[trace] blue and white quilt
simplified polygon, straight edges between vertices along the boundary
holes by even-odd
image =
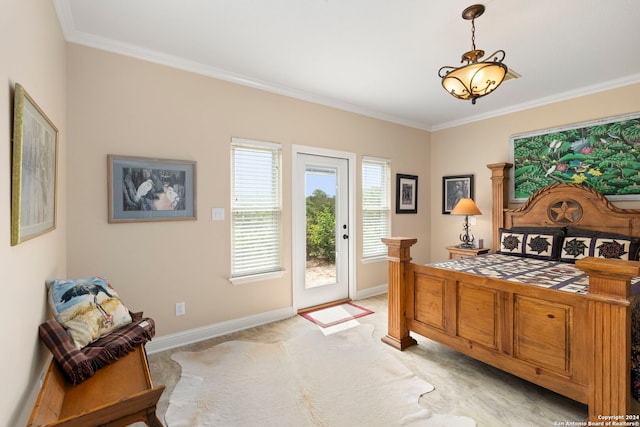
[[[573,264],[564,262],[551,261],[497,254],[487,254],[474,257],[452,260],[429,264],[429,266],[468,273],[486,277],[510,281],[574,293],[584,294],[588,293],[588,277]],[[640,293],[640,277],[632,278],[632,294]]]

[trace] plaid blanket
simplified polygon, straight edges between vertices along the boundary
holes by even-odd
[[[143,318],[143,312],[131,313],[132,322],[114,331],[85,347],[78,350],[71,337],[65,328],[57,320],[49,320],[39,326],[39,334],[40,338],[52,353],[55,360],[73,384],[79,384],[94,375],[96,371],[132,351],[136,346],[146,344],[155,334],[155,324],[152,318]]]

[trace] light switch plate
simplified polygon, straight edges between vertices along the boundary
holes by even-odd
[[[224,208],[212,208],[212,220],[216,221],[219,220],[224,220],[225,216],[225,212]]]

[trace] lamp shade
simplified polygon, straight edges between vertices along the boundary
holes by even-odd
[[[477,206],[474,201],[470,198],[463,198],[458,202],[454,208],[450,213],[452,215],[482,215],[482,213]]]
[[[496,60],[491,61],[474,62],[459,68],[452,69],[445,74],[442,79],[442,86],[454,97],[465,100],[470,99],[475,103],[475,99],[487,95],[497,88],[505,78],[507,71],[507,66]]]

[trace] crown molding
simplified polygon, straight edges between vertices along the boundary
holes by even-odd
[[[337,99],[274,84],[179,57],[141,48],[136,46],[93,35],[77,30],[68,0],[54,0],[54,6],[59,19],[65,40],[69,42],[110,52],[210,77],[248,87],[353,113],[417,129],[433,132],[551,104],[634,84],[640,83],[640,74],[633,75],[545,97],[508,107],[448,122],[433,125],[387,114]]]
[[[463,119],[432,126],[430,131],[437,131],[455,127],[487,119],[501,116],[563,101],[590,95],[634,84],[640,83],[640,74],[635,74],[618,79],[580,88],[575,90],[563,92],[524,103],[518,104],[507,108],[495,110]]]

